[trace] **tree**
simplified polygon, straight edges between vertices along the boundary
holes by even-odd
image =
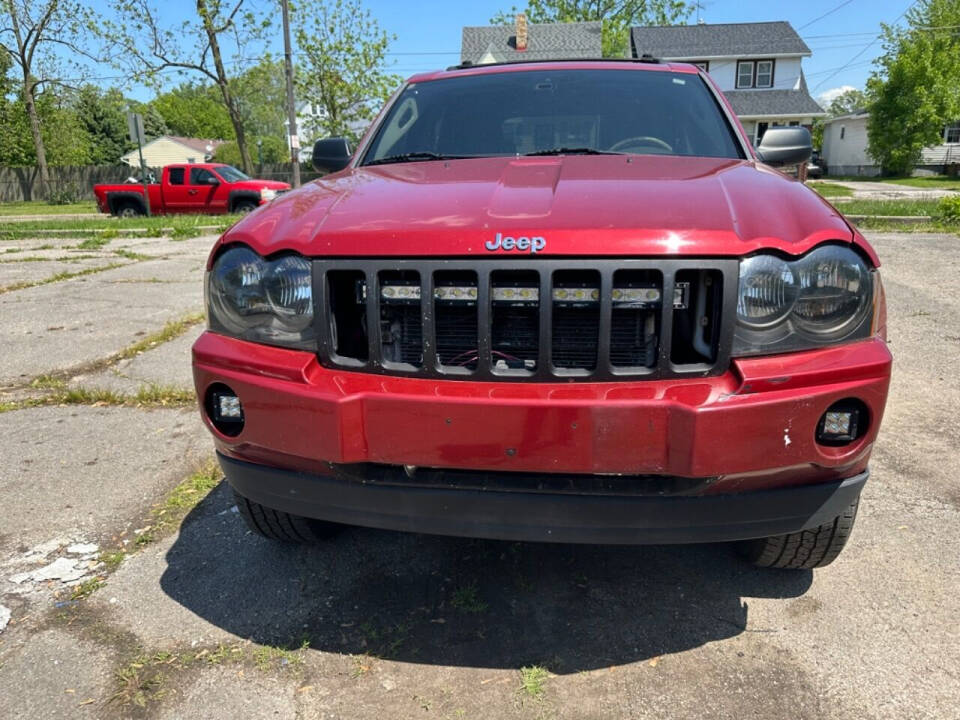
[[[236,77],[232,84],[244,121],[245,127],[256,135],[276,137],[286,143],[285,137],[286,103],[284,70],[282,61],[275,60],[268,55]]]
[[[373,119],[378,109],[400,83],[400,78],[384,71],[386,51],[393,37],[387,34],[358,0],[302,0],[293,9],[295,36],[300,51],[296,79],[299,96],[319,109],[318,125],[323,134],[347,136],[356,139],[358,126]]]
[[[38,107],[40,93],[53,87],[65,86],[70,73],[78,74],[83,71],[76,59],[90,56],[84,44],[85,35],[77,19],[85,12],[78,3],[68,0],[0,0],[2,11],[0,22],[0,49],[20,74],[19,90],[33,145],[33,154],[40,174],[41,194],[48,191],[50,182],[43,124]],[[70,61],[62,60],[69,55]]]
[[[135,101],[129,101],[129,107],[130,111],[142,115],[144,122],[144,133],[147,140],[151,140],[160,136],[172,134],[163,116],[152,104]]]
[[[194,83],[183,83],[175,88],[154,98],[150,103],[163,119],[171,134],[195,138],[232,140],[236,137],[234,127],[229,113],[223,104],[218,89],[211,86]]]
[[[848,114],[865,111],[869,104],[867,96],[863,91],[856,89],[850,89],[833,99],[828,108],[826,107],[829,117],[837,117]]]
[[[161,73],[170,70],[204,78],[216,87],[229,118],[241,157],[241,166],[249,173],[252,165],[248,148],[241,109],[231,85],[231,75],[227,72],[223,51],[224,46],[233,49],[235,64],[243,64],[248,47],[260,41],[270,24],[269,14],[260,15],[244,5],[245,0],[196,0],[197,17],[172,28],[162,23],[165,13],[145,0],[110,0],[118,19],[105,21],[92,29],[111,42],[115,62],[138,78],[142,78],[159,87]]]
[[[126,119],[126,108],[128,104],[122,93],[114,87],[103,92],[95,86],[87,84],[80,88],[74,101],[74,107],[79,124],[84,128],[90,143],[90,162],[97,165],[118,164],[122,155],[134,147],[128,136],[129,131]]]
[[[883,26],[884,53],[876,62],[877,66],[866,86],[872,100],[868,125],[868,152],[888,174],[908,174],[920,159],[922,148],[940,143],[943,126],[960,118],[960,36],[954,28],[960,27],[960,2],[956,0],[919,0],[906,14],[907,28],[903,30],[889,26]]]
[[[286,140],[281,137],[270,136],[253,139],[251,144],[257,157],[258,171],[261,158],[263,163],[274,164],[289,162],[290,154]],[[234,165],[238,164],[240,160],[240,155],[235,141],[231,141],[217,147],[213,156],[213,161]]]
[[[643,25],[665,25],[676,24],[689,17],[696,4],[679,0],[529,0],[523,11],[514,6],[508,13],[502,11],[490,19],[492,24],[511,25],[519,12],[524,12],[531,23],[602,21],[602,49],[604,57],[625,57],[630,53],[629,27]]]

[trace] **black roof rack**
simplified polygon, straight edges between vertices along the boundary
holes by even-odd
[[[638,58],[599,58],[595,57],[581,58],[555,58],[521,59],[492,63],[476,64],[471,61],[465,61],[460,64],[447,67],[446,71],[451,71],[483,67],[493,67],[510,65],[559,62],[612,62],[658,64],[662,61],[648,53],[644,53]]]

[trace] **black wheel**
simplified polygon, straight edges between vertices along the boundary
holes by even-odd
[[[250,500],[234,491],[235,500],[239,511],[251,531],[267,539],[295,543],[315,543],[333,536],[343,529],[344,525],[306,518],[271,509]]]
[[[134,203],[123,203],[116,208],[115,213],[117,216],[125,218],[131,218],[140,216],[144,214],[142,209]]]
[[[257,205],[253,201],[247,200],[241,200],[235,204],[234,209],[234,213],[245,214],[251,212],[256,209]]]
[[[853,529],[859,502],[858,498],[845,511],[831,522],[800,532],[783,535],[744,541],[737,544],[737,551],[747,560],[760,567],[792,569],[813,569],[827,566],[836,559],[845,545]]]

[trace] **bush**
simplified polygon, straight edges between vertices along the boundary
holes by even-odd
[[[937,205],[935,213],[935,219],[945,223],[954,224],[960,224],[960,195],[942,198]]]
[[[66,205],[78,202],[82,199],[82,194],[78,186],[74,183],[67,183],[58,187],[51,189],[48,195],[47,202],[51,205]]]

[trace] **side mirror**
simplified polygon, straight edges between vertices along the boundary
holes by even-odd
[[[220,184],[220,181],[215,177],[208,177],[206,180],[206,184],[214,186]]]
[[[760,159],[763,163],[773,166],[783,166],[798,165],[806,162],[812,154],[812,142],[810,133],[805,127],[794,126],[790,127],[772,127],[766,130],[757,149]]]
[[[350,162],[352,154],[347,138],[337,137],[318,140],[314,145],[312,156],[312,163],[315,169],[320,172],[336,172],[345,168]]]

